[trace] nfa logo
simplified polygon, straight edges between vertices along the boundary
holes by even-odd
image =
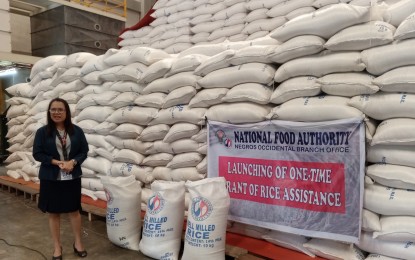
[[[112,194],[109,190],[104,188],[105,193],[107,201],[107,204],[111,204],[113,202],[114,198]]]
[[[220,143],[224,145],[224,146],[228,148],[232,147],[232,140],[226,136],[225,132],[224,131],[220,129],[221,130],[216,131],[216,136],[219,142]]]
[[[197,197],[192,200],[191,213],[194,219],[198,221],[202,221],[208,218],[210,215],[213,209],[212,205],[208,199],[201,197]]]
[[[158,213],[163,209],[165,201],[163,197],[162,197],[160,193],[156,192],[148,199],[147,208],[149,209],[146,211],[153,215]]]

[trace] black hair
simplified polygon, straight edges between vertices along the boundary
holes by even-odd
[[[50,109],[53,102],[60,102],[64,104],[66,116],[64,123],[65,129],[69,135],[73,134],[74,130],[74,128],[73,124],[71,120],[71,113],[69,105],[66,100],[59,98],[55,98],[50,101],[50,102],[48,106],[47,115],[47,132],[50,136],[54,130],[55,132],[56,130],[56,126],[51,117]]]

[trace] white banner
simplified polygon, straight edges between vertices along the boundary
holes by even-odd
[[[278,121],[269,121],[253,124],[235,125],[211,121],[208,122],[208,177],[224,177],[227,182],[227,188],[231,197],[230,220],[311,237],[317,237],[357,243],[360,234],[361,212],[363,200],[365,155],[365,136],[364,125],[361,118],[309,123]]]

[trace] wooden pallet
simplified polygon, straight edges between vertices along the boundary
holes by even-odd
[[[26,181],[22,179],[15,179],[8,176],[0,176],[0,189],[2,190],[6,190],[11,193],[15,193],[16,197],[18,195],[24,194],[24,198],[29,198],[32,200],[37,200],[37,197],[39,193],[39,185],[35,183],[30,181]]]

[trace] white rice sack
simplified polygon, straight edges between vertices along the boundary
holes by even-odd
[[[221,69],[214,71],[208,74],[197,82],[198,86],[205,88],[217,88],[219,87],[230,88],[236,85],[244,83],[260,83],[268,85],[272,83],[272,79],[275,72],[275,68],[270,65],[259,63],[248,63],[242,65]]]
[[[401,23],[399,25],[395,32],[394,36],[394,40],[402,40],[415,37],[415,23],[414,19],[415,17],[415,13],[413,13],[410,15]]]
[[[222,103],[222,99],[226,94],[229,90],[228,88],[213,88],[211,89],[202,89],[201,91],[197,92],[195,96],[189,101],[189,107],[192,108],[198,107],[205,108],[210,107],[210,106]]]
[[[203,14],[201,15],[197,15],[190,19],[190,25],[195,26],[195,25],[207,22],[211,22],[212,20],[213,15],[211,14]]]
[[[375,134],[372,139],[371,145],[383,144],[400,145],[415,145],[415,133],[414,135],[415,127],[415,120],[408,118],[392,118],[394,119],[383,120],[378,126]]]
[[[124,66],[126,65],[120,65],[116,66],[110,67],[101,72],[98,78],[103,81],[118,81],[123,79],[119,76],[121,70],[126,67]]]
[[[241,33],[239,34],[233,35],[228,37],[228,41],[233,42],[238,42],[247,40],[249,36],[247,34]]]
[[[114,153],[114,161],[121,162],[129,163],[138,165],[142,162],[145,157],[146,156],[141,155],[141,154],[129,149],[122,149],[117,152]]]
[[[95,127],[95,133],[102,135],[108,135],[111,131],[117,127],[117,124],[113,123],[105,122],[105,121],[99,124]]]
[[[242,123],[247,123],[260,122],[265,120],[267,115],[270,111],[270,107],[253,103],[247,102],[235,102],[237,103],[222,104],[211,106],[206,113],[206,117],[210,120],[222,122],[235,124]]]
[[[120,70],[116,73],[119,80],[126,81],[137,81],[146,70],[147,72],[147,66],[142,64],[138,62],[134,63],[132,63],[127,65]]]
[[[182,72],[193,71],[208,58],[208,56],[199,54],[192,54],[179,58],[174,58],[170,70],[166,73],[166,77]]]
[[[287,20],[291,20],[299,16],[310,13],[314,12],[316,10],[315,8],[311,6],[306,6],[308,7],[302,7],[292,11],[285,15],[285,16]]]
[[[370,143],[371,142],[376,131],[376,129],[378,125],[378,121],[371,118],[366,118],[364,122],[365,122],[365,134],[366,142]]]
[[[168,94],[157,92],[153,93],[141,95],[140,95],[134,100],[134,104],[135,104],[141,107],[148,107],[157,108],[161,108],[167,95]]]
[[[203,159],[204,156],[196,152],[187,152],[189,153],[184,153],[175,155],[172,159],[166,166],[168,168],[175,169],[179,168],[194,167],[200,163]]]
[[[43,80],[38,83],[32,88],[30,88],[30,91],[31,92],[27,93],[28,97],[34,97],[38,95],[39,93],[43,91],[44,92],[49,91],[53,89],[53,86],[51,86],[52,79],[48,78],[50,79],[47,79]]]
[[[203,174],[207,174],[207,156],[205,156],[203,160],[197,165],[196,164],[196,169],[198,173]]]
[[[329,74],[317,79],[316,83],[321,84],[321,90],[327,94],[331,95],[351,97],[359,95],[370,94],[376,93],[380,88],[376,85],[372,84],[373,76],[369,74],[365,73],[353,72],[348,73],[337,73]]]
[[[100,123],[104,122],[105,120],[114,114],[114,110],[112,107],[106,106],[89,106],[84,109],[77,115],[76,120],[79,121],[90,119],[90,120],[94,120]],[[116,122],[109,121],[107,122],[117,123],[119,122]]]
[[[155,167],[152,173],[152,177],[153,176],[155,180],[172,181],[171,172],[172,171],[170,168],[164,167]]]
[[[185,191],[184,182],[174,182],[156,181],[151,184],[152,193],[147,202],[146,213],[144,217],[142,236],[139,247],[142,253],[150,257],[158,259],[179,259],[179,255],[181,243],[182,228],[184,219],[185,201]]]
[[[184,123],[177,123],[172,126],[164,137],[163,142],[170,143],[177,140],[185,138],[189,138],[199,132],[200,126],[194,124]]]
[[[142,92],[142,94],[148,94],[156,92],[168,93],[175,89],[185,86],[196,86],[197,81],[201,78],[198,76],[193,74],[193,72],[183,72],[171,76],[167,78],[156,79],[146,86]]]
[[[232,65],[239,65],[247,63],[271,63],[271,62],[268,58],[269,55],[274,51],[275,47],[276,46],[259,45],[255,45],[257,46],[252,46],[246,47],[236,51],[234,55],[228,58],[228,59]]]
[[[325,40],[319,36],[311,35],[302,35],[293,38],[275,47],[271,53],[266,53],[268,59],[276,63],[281,63],[281,64],[293,59],[309,55],[318,53],[324,49],[323,44],[324,46]]]
[[[159,110],[157,115],[154,118],[149,124],[150,125],[162,124],[162,123],[171,125],[177,123],[181,122],[185,122],[195,124],[204,124],[206,109],[204,108],[191,108],[186,105],[179,105],[170,108],[164,109]]]
[[[223,9],[216,13],[212,16],[212,20],[216,21],[219,20],[224,20],[236,14],[240,13],[244,13],[247,11],[244,2],[240,2],[232,5],[227,5],[227,8]]]
[[[108,105],[116,109],[123,107],[129,106],[133,106],[135,104],[134,102],[139,95],[137,92],[121,92],[123,93],[118,93],[116,97],[108,102]]]
[[[245,22],[248,23],[258,20],[264,19],[268,18],[267,11],[268,13],[268,9],[266,8],[261,8],[253,10],[249,12],[245,18]]]
[[[116,82],[109,87],[109,89],[113,91],[124,92],[131,92],[142,93],[143,88],[144,90],[145,85],[134,83],[136,82],[128,81],[120,81]]]
[[[116,91],[107,91],[102,93],[96,94],[92,96],[96,104],[103,106],[109,106],[109,105],[120,93]]]
[[[111,82],[105,82],[104,84],[100,85],[89,85],[84,88],[81,90],[77,91],[77,94],[83,97],[89,94],[100,93],[110,90],[110,87],[115,83]],[[114,91],[116,91],[115,89]]]
[[[101,175],[109,175],[111,168],[111,161],[103,157],[99,156],[95,157],[87,157],[87,159],[83,162],[82,166],[85,168],[89,169]]]
[[[226,50],[207,58],[195,69],[194,73],[195,75],[204,76],[211,72],[224,68],[226,68],[230,66],[230,59],[235,55],[236,51],[234,50]]]
[[[182,58],[180,57],[186,56],[192,54],[200,54],[208,56],[212,56],[217,54],[221,52],[226,50],[226,46],[221,44],[203,44],[195,46],[194,46],[180,53],[177,58]]]
[[[210,36],[208,37],[208,41],[210,41],[212,42],[223,37],[227,37],[235,35],[241,33],[245,26],[244,24],[235,24],[237,25],[226,26],[222,27],[211,32]]]
[[[415,93],[415,66],[405,66],[403,67],[399,67],[386,72],[373,80],[373,84],[378,85],[381,91],[388,92],[396,92],[394,93],[400,92]]]
[[[160,153],[164,153],[175,154],[175,152],[172,147],[170,143],[163,142],[162,140],[157,140],[152,143],[153,145],[147,149],[145,153],[146,155],[150,155]]]
[[[371,234],[367,232],[362,232],[359,243],[356,245],[361,249],[368,252],[379,254],[385,256],[393,257],[399,259],[405,259],[409,260],[414,258],[415,252],[415,244],[412,242],[395,242],[383,241],[378,239],[372,238]],[[378,259],[391,259],[389,258],[385,258],[375,258]]]
[[[136,124],[141,125],[146,125],[156,117],[158,110],[159,109],[148,107],[127,106],[129,107],[123,107],[114,111],[107,119],[108,122],[117,123],[117,124],[128,123]]]
[[[183,260],[192,259],[198,259],[202,260],[206,259],[225,259],[225,246],[227,219],[230,202],[230,198],[225,185],[225,180],[222,176],[218,178],[211,178],[193,182],[187,181],[186,185],[191,197],[191,206],[189,206],[189,212],[187,222],[184,246]],[[202,245],[208,245],[206,247]]]
[[[373,164],[368,166],[366,170],[366,175],[373,179],[377,183],[381,184],[385,186],[390,187],[402,189],[415,190],[415,168],[405,166],[388,164],[384,164],[378,163],[380,164]]]
[[[276,71],[274,79],[277,82],[281,82],[289,78],[300,76],[313,76],[320,77],[327,74],[338,72],[345,72],[362,71],[365,69],[365,65],[362,61],[360,52],[336,52],[326,51],[315,55],[294,59],[282,64]]]
[[[162,78],[169,71],[171,67],[173,62],[173,58],[168,58],[156,62],[151,65],[143,72],[138,80],[138,83],[145,84],[147,84],[151,82],[156,79]]]
[[[243,12],[244,13],[238,13],[231,16],[225,19],[224,27],[225,26],[230,26],[240,24],[244,24],[246,19],[247,13]]]
[[[339,51],[343,50],[363,50],[371,48],[376,46],[385,45],[390,43],[394,40],[393,37],[396,28],[388,23],[381,21],[374,21],[362,24],[361,24],[346,28],[342,30],[334,35],[328,40],[324,46],[326,49]]]
[[[262,8],[264,8],[270,9],[274,6],[279,4],[284,1],[282,0],[248,0],[246,4],[246,8],[251,11]]]
[[[170,55],[164,51],[151,48],[147,47],[137,47],[131,51],[131,56],[134,62],[139,62],[148,66],[160,60],[170,58]]]
[[[78,79],[72,82],[66,83],[61,83],[56,86],[52,91],[53,96],[57,96],[56,97],[62,94],[69,92],[82,90],[86,86],[85,83]]]
[[[320,36],[326,39],[328,39],[339,31],[343,29],[359,23],[368,22],[370,18],[370,9],[367,7],[353,6],[345,4],[338,4],[309,14],[305,14],[289,21],[282,26],[276,29],[271,35],[271,36],[279,41],[284,42],[296,36],[308,34]]]
[[[134,176],[122,177],[115,177],[103,176],[101,179],[104,186],[107,198],[107,212],[106,217],[107,233],[109,240],[118,246],[133,250],[139,250],[141,219],[140,215],[141,191],[141,185],[135,180]]]
[[[396,2],[390,5],[389,5],[383,17],[386,22],[388,22],[396,27],[398,27],[401,23],[403,21],[410,15],[414,12],[415,12],[415,4],[413,1],[409,0],[402,0],[400,1],[394,1]]]
[[[182,38],[176,38],[175,40],[180,42],[177,42],[163,49],[165,51],[170,54],[176,54],[180,53],[185,50],[193,46],[192,42],[191,44],[190,41],[190,35],[184,35],[180,37]]]
[[[412,159],[415,154],[414,150],[414,146],[392,145],[376,145],[368,147],[367,156],[367,161],[374,163],[382,163],[398,165],[404,166],[415,167],[415,164]]]
[[[140,140],[146,142],[151,142],[157,140],[162,140],[166,135],[169,132],[170,126],[166,124],[158,124],[154,125],[145,127],[138,138],[138,140]]]
[[[101,147],[111,152],[114,148],[114,146],[106,141],[105,137],[100,135],[94,134],[85,134],[88,144],[92,145],[96,147]]]
[[[52,84],[56,85],[63,82],[71,82],[76,80],[80,78],[81,76],[81,69],[77,67],[70,67],[72,68],[68,68],[62,75],[60,75],[57,81],[58,83],[56,84],[52,83]]]
[[[91,94],[87,94],[81,98],[80,99],[76,105],[76,108],[77,114],[83,110],[84,109],[88,107],[95,106],[97,106],[97,104],[93,98],[96,94],[94,93],[89,93]],[[103,93],[105,92],[100,92]]]
[[[411,190],[398,189],[376,184],[366,185],[364,195],[364,208],[379,214],[388,216],[391,215],[398,215],[415,216],[415,208],[411,207],[408,207],[408,205],[412,205],[415,201],[415,191]]]
[[[212,32],[219,29],[224,26],[224,20],[217,20],[219,21],[214,21],[196,24],[195,26],[191,27],[191,30],[193,34],[195,34],[205,32],[211,33]]]
[[[309,240],[303,236],[294,234],[286,233],[278,231],[272,230],[262,235],[261,238],[273,244],[286,248],[303,253],[311,257],[316,257],[313,253],[303,246],[303,244],[307,242]]]
[[[78,92],[68,92],[64,94],[59,97],[65,100],[70,104],[76,104],[79,100],[81,97],[76,93]]]
[[[193,140],[189,139],[179,139],[169,144],[169,145],[174,153],[175,154],[177,154],[191,152],[197,151],[203,144],[201,144]]]
[[[200,143],[207,142],[207,130],[206,128],[202,128],[199,132],[191,137],[191,140],[193,140]]]
[[[134,124],[128,123],[125,123],[121,124],[112,130],[111,129],[110,134],[124,139],[135,139],[139,137],[144,128],[141,126]]]
[[[116,53],[118,50],[112,48],[108,50],[107,51],[104,55],[101,55],[93,57],[87,61],[86,62],[82,67],[81,70],[81,75],[86,75],[95,71],[101,71],[107,68],[108,68],[108,66],[104,61],[104,59]]]
[[[96,154],[96,155],[104,158],[111,162],[115,161],[114,160],[114,152],[115,154],[118,150],[116,147],[113,151],[109,151],[103,148],[99,147],[94,150],[94,151]],[[107,172],[106,173],[107,175]]]
[[[196,95],[197,91],[194,86],[185,86],[173,90],[166,96],[164,100],[161,108],[167,108],[172,107],[177,105],[188,104],[192,98]]]
[[[319,95],[321,92],[321,86],[316,82],[317,78],[312,76],[304,76],[300,77],[291,78],[279,84],[272,94],[269,102],[276,104],[280,104],[292,99],[300,97],[306,97]]]
[[[235,86],[230,89],[222,99],[222,101],[227,102],[251,102],[264,105],[269,103],[270,98],[273,92],[272,88],[268,86],[262,84],[254,83],[246,83],[240,84]]]
[[[366,260],[399,260],[398,258],[394,258],[382,255],[376,254],[372,254],[372,253],[368,255],[365,259]]]
[[[81,183],[83,188],[94,191],[98,191],[99,190],[103,191],[104,189],[104,187],[102,183],[100,178],[81,178]]]
[[[415,241],[415,217],[411,216],[382,216],[380,219],[380,223],[382,228],[381,231],[375,232],[373,234],[373,238],[381,240],[390,241],[400,242]]]
[[[35,75],[42,71],[43,71],[52,66],[59,61],[64,58],[66,58],[66,56],[64,55],[53,55],[42,59],[36,62],[31,69],[30,76],[31,80]]]
[[[312,122],[327,121],[331,120],[344,119],[358,117],[363,118],[363,113],[357,109],[346,105],[350,98],[334,96],[320,96],[316,97],[312,97],[296,98],[288,101],[279,106],[273,108],[269,115],[266,117],[269,119],[274,119],[291,121]]]
[[[272,7],[266,14],[271,17],[275,17],[284,16],[293,11],[300,8],[309,7],[313,5],[314,0],[304,0],[302,1],[283,1],[283,2]]]
[[[366,209],[363,209],[362,212],[362,230],[370,232],[379,231],[381,230],[380,220],[379,219],[379,215],[373,212]]]
[[[143,159],[142,164],[143,165],[153,167],[161,166],[165,166],[171,161],[174,156],[172,154],[166,153],[159,153],[157,154],[153,154],[148,156]]]
[[[377,120],[387,120],[385,119],[404,117],[411,118],[415,118],[415,113],[414,109],[415,103],[415,94],[397,93],[385,93],[380,92],[370,95],[364,95],[352,97],[349,102],[349,105],[358,109],[368,116],[373,118]]]
[[[366,66],[366,70],[370,73],[374,75],[380,75],[392,69],[404,66],[411,65],[415,65],[415,39],[407,39],[409,40],[398,41],[388,45],[380,46],[368,49],[363,51],[361,55],[362,56],[362,60]]]
[[[29,106],[26,104],[22,104],[18,105],[13,105],[7,110],[6,117],[10,119],[14,118],[15,117],[24,115],[29,111],[28,115],[33,115],[47,110],[47,105],[46,108],[43,106],[41,106],[39,105],[35,107],[37,109],[33,109],[33,108],[29,110]]]
[[[205,178],[205,175],[203,174],[198,173],[198,172],[195,167],[187,167],[185,168],[178,168],[174,169],[171,171],[171,175],[172,181],[177,181],[175,182],[182,181],[197,181],[201,180]]]
[[[221,10],[222,10],[226,9],[226,5],[222,2],[224,1],[212,1],[212,0],[208,2],[210,4],[196,4],[195,2],[195,7],[194,12],[193,10],[195,16],[197,15],[209,13],[211,14],[219,12]]]
[[[116,177],[121,176],[128,176],[132,175],[133,176],[139,181],[146,184],[151,183],[154,179],[151,173],[152,172],[152,168],[151,167],[147,167],[136,165],[137,164],[118,162],[113,162],[111,168],[110,172],[110,176]]]
[[[336,260],[340,259],[357,260],[364,260],[364,253],[352,244],[348,244],[332,240],[322,239],[316,238],[312,238],[311,240],[303,244],[303,246],[314,254],[320,257],[323,257],[327,259]]]

